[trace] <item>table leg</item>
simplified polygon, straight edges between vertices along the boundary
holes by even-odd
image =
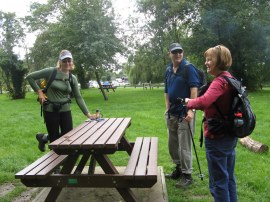
[[[77,153],[72,153],[74,154],[70,154],[64,163],[63,167],[60,172],[62,174],[68,174],[72,172],[73,168],[74,167],[79,156],[79,154]],[[62,189],[62,187],[52,187],[47,197],[46,196],[45,202],[49,202],[56,201],[56,200],[60,193]]]
[[[90,151],[89,153],[83,154],[83,155],[77,167],[76,168],[75,172],[73,173],[77,174],[81,174],[83,170],[83,169],[85,166],[90,156]]]
[[[123,136],[120,141],[121,148],[122,146],[126,152],[130,155],[131,155],[133,147],[126,138],[127,137]]]
[[[90,159],[90,163],[89,167],[88,174],[94,174],[95,170],[96,162],[96,160],[93,156],[93,154]]]
[[[106,174],[117,174],[119,173],[110,160],[107,155],[103,154],[93,154],[95,159],[96,159],[99,164]],[[116,188],[120,195],[122,196],[125,201],[130,202],[136,202],[137,200],[134,194],[130,188]]]
[[[45,200],[45,202],[49,202],[56,201],[57,198],[62,190],[62,188],[54,187],[52,188],[51,189]]]

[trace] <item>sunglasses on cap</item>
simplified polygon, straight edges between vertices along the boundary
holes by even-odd
[[[71,63],[72,61],[72,59],[68,58],[61,61],[64,63]]]
[[[171,51],[172,54],[179,54],[177,53],[182,54],[183,52],[183,50],[179,49]]]

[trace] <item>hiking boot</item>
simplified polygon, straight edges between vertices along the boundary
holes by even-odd
[[[177,182],[175,186],[178,188],[183,188],[189,186],[193,182],[191,174],[187,174],[183,173],[182,177],[180,178],[179,182]]]
[[[48,142],[47,135],[42,133],[38,133],[37,135],[36,133],[36,138],[38,141],[39,142],[38,147],[40,151],[44,152],[45,150],[45,144]]]
[[[180,169],[179,170],[179,166],[176,166],[175,170],[170,174],[165,174],[165,177],[171,179],[175,180],[180,178],[182,175],[182,173]]]

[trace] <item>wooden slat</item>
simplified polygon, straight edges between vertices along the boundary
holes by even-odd
[[[84,133],[78,138],[74,141],[73,141],[71,145],[68,146],[73,147],[77,147],[79,144],[80,148],[82,143],[83,145],[83,142],[87,140],[87,138],[93,134],[98,130],[99,130],[100,127],[104,127],[103,126],[107,121],[108,119],[105,120],[100,122],[96,122],[94,126],[90,129],[86,131],[84,131]],[[61,145],[61,148],[66,148],[66,145]]]
[[[126,129],[130,124],[131,120],[131,118],[125,118],[114,133],[113,133],[111,137],[107,142],[107,147],[114,147],[120,140],[124,133]]]
[[[61,145],[70,145],[74,142],[82,137],[86,132],[91,130],[91,129],[96,127],[97,128],[98,128],[97,123],[98,122],[92,122],[88,123],[84,128],[82,128],[76,132],[77,133],[72,136],[65,139],[66,140],[62,142],[57,146],[59,147]]]
[[[125,170],[124,175],[128,176],[132,176],[133,177],[136,168],[140,153],[142,144],[143,142],[143,138],[141,137],[137,137],[133,148],[132,153],[129,160],[128,164]]]
[[[21,176],[25,175],[26,174],[33,169],[43,162],[47,159],[51,157],[51,156],[55,154],[53,151],[51,151],[49,152],[34,162],[22,170],[15,174],[15,177],[18,178]]]
[[[149,159],[147,172],[147,176],[156,175],[157,175],[158,170],[157,169],[158,150],[158,138],[156,137],[152,137],[151,140],[151,145],[149,155]]]
[[[111,118],[101,127],[103,128],[100,128],[90,137],[82,144],[82,147],[89,147],[89,145],[92,145],[94,149],[96,147],[95,143],[109,127],[113,124],[116,119],[117,118]]]
[[[151,180],[157,178],[157,162],[158,142],[158,138],[156,137],[137,137],[128,164],[124,173],[127,179],[141,180],[145,180],[147,179]]]
[[[15,175],[16,178],[33,178],[37,176],[46,176],[66,158],[67,158],[67,155],[58,155],[52,151],[49,152],[49,153],[40,158],[30,165]]]
[[[61,155],[59,156],[47,166],[35,175],[38,176],[43,176],[48,174],[49,173],[60,164],[67,158],[67,155]]]
[[[85,122],[81,124],[77,127],[64,135],[61,137],[65,137],[63,138],[59,138],[53,142],[49,144],[49,147],[51,148],[50,146],[54,146],[59,144],[64,141],[65,141],[65,138],[69,138],[73,135],[75,134],[80,130],[89,124],[89,122]]]
[[[149,153],[150,143],[150,139],[149,137],[145,137],[143,143],[140,154],[139,160],[135,173],[136,176],[145,176],[147,171],[147,166]]]
[[[52,156],[41,163],[36,167],[27,173],[27,175],[35,175],[47,166],[53,161],[58,158],[58,156],[55,152]]]
[[[104,143],[105,145],[106,143],[114,133],[120,125],[123,120],[123,118],[118,118],[104,133],[95,143],[95,145],[98,145],[96,146],[101,145],[99,146],[104,147]]]

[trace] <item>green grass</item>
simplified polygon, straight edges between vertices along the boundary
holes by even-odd
[[[36,95],[28,92],[25,100],[11,100],[5,95],[0,95],[0,132],[0,184],[11,182],[15,184],[16,189],[6,196],[0,198],[0,201],[12,201],[12,199],[20,194],[25,188],[19,181],[14,179],[14,174],[44,154],[37,149],[37,143],[35,137],[36,132],[46,132],[42,117],[40,117],[40,107],[36,101]],[[104,117],[132,117],[132,123],[126,133],[129,140],[134,140],[138,136],[159,136],[158,164],[163,167],[165,172],[171,172],[173,166],[171,163],[167,145],[167,136],[166,127],[163,114],[165,109],[164,102],[163,89],[145,90],[129,87],[131,88],[118,88],[115,93],[113,92],[108,93],[109,101],[104,101],[101,93],[96,89],[82,90],[83,96],[89,108],[93,113],[95,109],[99,109]],[[258,201],[270,201],[270,177],[269,154],[262,154],[254,153],[250,151],[238,144],[237,149],[236,171],[237,185],[239,201],[251,202]],[[208,182],[207,163],[205,157],[205,149],[199,147],[199,135],[201,120],[201,112],[197,112],[197,117],[196,132],[195,139],[196,147],[202,171],[205,175],[205,179],[202,182],[199,177],[199,172],[195,156],[193,154],[193,161],[194,173],[193,171],[194,184],[188,188],[182,190],[174,187],[175,181],[171,180],[166,180],[169,201],[176,202],[180,201],[187,202],[191,201],[200,202],[213,201],[208,189]],[[250,93],[249,97],[254,110],[257,116],[257,123],[256,128],[251,137],[256,140],[269,145],[270,137],[268,134],[270,130],[270,119],[268,107],[270,96],[270,88],[265,88],[264,90]],[[86,118],[73,101],[72,108],[74,127],[83,122]],[[120,154],[112,156],[113,162],[117,165],[124,166],[128,160],[128,156],[126,154],[119,152]]]

